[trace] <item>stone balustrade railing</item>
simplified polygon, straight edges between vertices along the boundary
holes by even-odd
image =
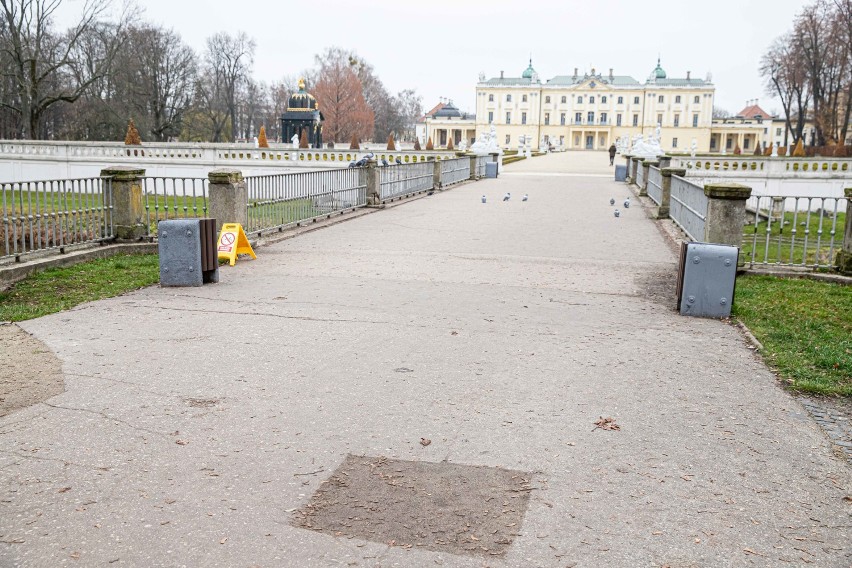
[[[852,158],[825,158],[821,157],[807,158],[779,157],[715,156],[672,156],[671,167],[686,169],[689,173],[706,177],[734,173],[739,177],[781,177],[814,178],[848,177],[852,174]]]

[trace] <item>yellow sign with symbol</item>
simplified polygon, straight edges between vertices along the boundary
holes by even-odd
[[[223,225],[219,236],[217,249],[219,259],[228,259],[231,266],[234,266],[238,255],[241,254],[247,254],[256,260],[256,255],[253,250],[241,225],[237,223],[227,223]]]

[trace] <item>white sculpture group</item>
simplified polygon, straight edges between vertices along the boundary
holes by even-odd
[[[637,134],[633,139],[630,151],[631,155],[651,159],[656,158],[664,154],[660,144],[661,129],[658,124],[654,134],[650,135],[646,140],[642,134]]]
[[[502,154],[502,150],[497,142],[497,135],[495,126],[491,123],[489,131],[481,133],[477,141],[470,146],[470,151],[478,155],[488,155],[492,153],[498,153]]]

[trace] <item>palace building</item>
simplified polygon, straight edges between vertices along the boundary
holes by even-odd
[[[593,69],[581,75],[577,67],[571,75],[559,75],[542,82],[531,62],[520,77],[505,77],[502,71],[499,77],[486,80],[482,74],[476,88],[476,135],[495,125],[499,143],[506,148],[518,147],[522,135],[530,138],[532,148],[538,149],[542,144],[574,150],[604,150],[620,136],[648,135],[661,125],[661,146],[668,151],[688,151],[695,139],[699,151],[710,150],[713,105],[715,88],[710,79],[693,78],[689,71],[684,78],[670,78],[659,61],[646,80],[641,82],[628,75],[616,75],[611,68],[604,74]]]

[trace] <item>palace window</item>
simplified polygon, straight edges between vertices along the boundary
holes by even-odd
[[[679,127],[680,114],[675,114],[674,117],[673,122],[673,126],[675,127]]]
[[[664,97],[665,96],[662,95],[658,96],[658,103],[664,103]]]
[[[506,115],[506,124],[511,124],[511,112],[507,112]]]
[[[694,114],[693,117],[693,122],[692,126],[694,127],[698,127],[699,120],[699,116],[698,114]]]
[[[511,136],[507,134],[505,138],[505,143],[506,145],[510,145],[511,143]]]
[[[602,104],[606,104],[608,99],[607,100],[607,96],[602,96],[601,100]]]
[[[634,114],[633,117],[632,126],[636,127],[637,125],[638,127],[638,114]]]
[[[748,150],[750,146],[750,139],[748,138],[744,138],[743,142],[744,146],[743,150]]]
[[[731,149],[733,144],[733,141],[729,136],[726,141],[726,149]]]
[[[605,113],[601,113],[600,118],[601,124],[606,124],[607,122],[607,113],[603,112]]]
[[[663,120],[663,116],[662,114],[658,114],[657,117],[657,124],[660,125],[662,124]]]
[[[506,97],[506,102],[512,102],[512,96],[511,94],[507,94]]]
[[[696,104],[700,104],[700,98],[699,96],[695,96],[694,99],[694,103]]]
[[[527,102],[528,100],[528,99],[527,95],[522,95],[522,102]]]
[[[617,114],[616,119],[616,124],[617,126],[621,126],[622,124],[622,116],[621,114]]]
[[[493,94],[489,94],[489,98],[488,101],[490,102],[494,102],[494,96]]]
[[[593,124],[594,122],[595,113],[592,111],[591,111],[587,113],[588,124]]]
[[[493,121],[494,115],[493,111],[489,111],[488,116],[488,122],[490,125]]]
[[[595,102],[595,97],[593,96],[589,96],[589,104],[594,104]]]
[[[563,104],[567,102],[567,98],[566,96],[562,96],[561,99],[561,103],[563,103]]]
[[[619,104],[623,104],[623,96],[619,96],[617,99],[617,103]]]
[[[560,118],[560,123],[561,125],[565,125],[566,123],[566,113],[561,113]]]
[[[577,98],[577,102],[578,104],[582,104],[583,102],[583,96],[578,96]]]
[[[578,112],[575,115],[575,124],[581,124],[582,120],[582,113]]]
[[[676,96],[675,98],[675,102],[676,104],[680,104],[681,102],[681,96]]]
[[[551,98],[550,96],[546,96],[545,99],[545,103],[548,104],[551,102]]]
[[[522,112],[521,120],[521,124],[523,125],[527,124],[527,114],[526,112]]]
[[[672,148],[677,148],[678,146],[678,137],[677,139],[676,137],[672,139]]]
[[[634,96],[633,104],[639,104],[639,98],[637,95],[635,98]]]
[[[544,123],[545,125],[549,125],[550,123],[550,115],[549,113],[545,113],[544,116]]]
[[[781,136],[782,133],[782,129],[780,128],[776,128],[776,136]]]

